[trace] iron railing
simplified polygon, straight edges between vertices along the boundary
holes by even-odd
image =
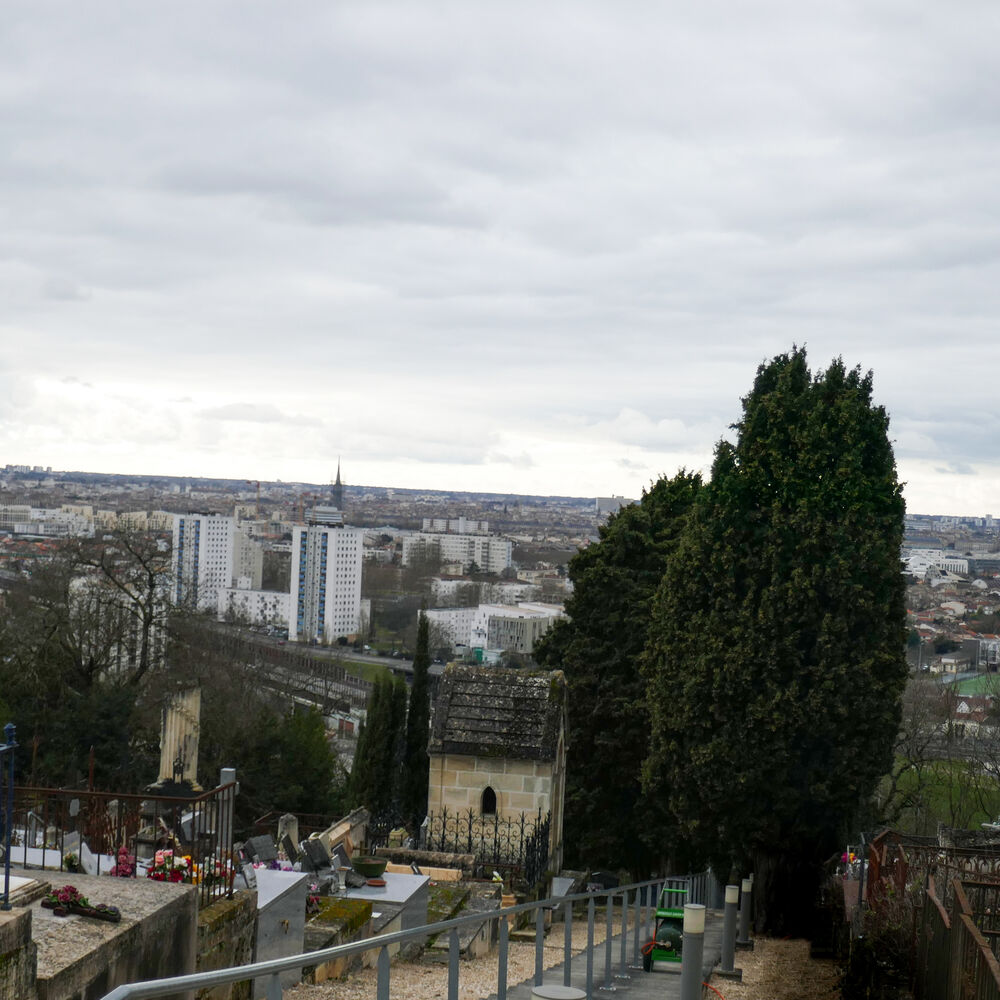
[[[10,881],[11,849],[13,837],[13,797],[15,756],[14,752],[17,747],[15,725],[8,722],[4,727],[4,741],[0,746],[0,839],[0,851],[2,855],[4,868],[1,909],[6,910],[11,909],[9,894]]]
[[[281,974],[377,951],[377,975],[376,1000],[390,1000],[391,970],[389,947],[447,933],[448,937],[448,1000],[457,1000],[459,993],[459,928],[486,922],[497,923],[498,1000],[507,1000],[508,918],[534,914],[535,942],[534,986],[544,984],[543,942],[546,912],[561,908],[564,916],[564,957],[561,985],[571,985],[573,912],[576,904],[586,903],[588,937],[585,956],[587,995],[594,996],[594,934],[597,899],[604,896],[608,934],[604,944],[605,956],[602,989],[612,990],[612,978],[630,978],[629,971],[641,969],[640,946],[652,937],[655,906],[663,887],[689,889],[684,901],[708,904],[698,893],[708,887],[707,878],[684,877],[665,880],[661,878],[604,891],[544,899],[494,911],[489,914],[477,913],[295,956],[233,968],[118,986],[105,996],[104,1000],[144,1000],[253,980],[264,980],[266,1000],[282,1000]],[[621,924],[617,973],[615,967],[611,932],[617,907]]]
[[[475,857],[476,875],[487,876],[495,869],[506,878],[522,879],[530,886],[535,885],[545,874],[549,858],[551,814],[539,812],[533,817],[521,812],[517,817],[484,816],[473,810],[449,812],[446,807],[441,813],[428,816],[423,848],[429,851],[458,854],[471,854]]]
[[[134,877],[143,876],[159,850],[169,849],[191,861],[185,865],[184,880],[198,883],[200,906],[231,895],[236,865],[232,856],[234,807],[237,784],[231,779],[211,790],[183,797],[26,787],[14,787],[12,825],[14,841],[10,850],[10,862],[24,868],[78,870],[91,874]]]

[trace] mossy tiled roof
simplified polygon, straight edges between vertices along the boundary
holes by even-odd
[[[487,667],[455,667],[447,668],[442,677],[434,710],[429,752],[539,760],[555,760],[565,708],[566,684],[562,671],[543,672]]]

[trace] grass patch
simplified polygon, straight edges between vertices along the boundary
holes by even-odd
[[[904,807],[893,826],[902,831],[918,835],[935,835],[939,822],[951,827],[977,830],[983,822],[994,822],[1000,814],[1000,785],[995,774],[988,771],[979,762],[960,760],[932,760],[916,767],[911,766],[902,773],[897,786],[897,794]],[[883,792],[887,790],[888,781],[884,781]],[[897,769],[904,763],[897,759]]]
[[[369,681],[374,682],[383,674],[387,675],[392,674],[388,665],[376,662],[368,663],[364,663],[349,661],[343,661],[343,665],[347,673]]]

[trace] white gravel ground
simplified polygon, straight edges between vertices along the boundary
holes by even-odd
[[[393,963],[390,985],[391,1000],[434,1000],[447,997],[447,963],[416,961]],[[375,969],[366,969],[343,980],[325,982],[318,985],[300,985],[284,991],[285,1000],[375,1000],[377,975]],[[459,975],[459,1000],[480,1000],[497,992],[497,961],[495,952],[483,958],[461,961]],[[512,986],[530,978],[534,972],[534,943],[510,942],[508,959],[508,985]],[[547,969],[562,963],[564,954],[564,924],[556,923],[550,930],[544,945],[544,964]],[[586,920],[573,923],[573,955],[581,954],[586,949],[587,937]],[[603,918],[595,923],[594,944],[604,942],[606,925]],[[620,934],[620,922],[615,922],[612,934]]]

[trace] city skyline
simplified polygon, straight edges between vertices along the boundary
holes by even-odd
[[[92,471],[329,483],[342,454],[346,481],[408,488],[576,496],[636,495],[654,479],[683,467],[706,472],[762,361],[804,343],[814,370],[836,357],[874,372],[874,400],[886,407],[909,511],[977,515],[998,510],[1000,458],[992,441],[1000,410],[991,376],[1000,362],[997,163],[1000,111],[987,97],[1000,11],[975,1],[960,18],[942,5],[847,2],[818,10],[778,0],[750,9],[731,0],[673,9],[649,2],[614,10],[603,4],[298,3],[294,12],[235,4],[40,4],[13,0],[0,46],[0,101],[8,153],[0,163],[4,224],[0,229],[0,454],[4,461]]]

